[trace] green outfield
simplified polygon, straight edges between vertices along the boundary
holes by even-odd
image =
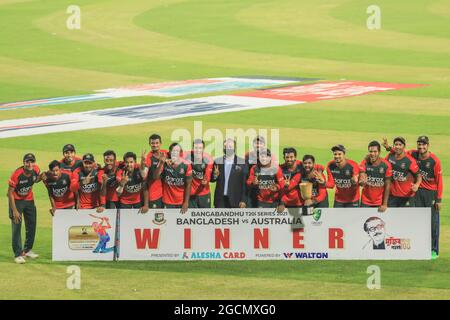
[[[4,139],[0,140],[0,299],[326,299],[450,299],[450,27],[450,1],[404,0],[377,0],[382,16],[381,30],[369,31],[366,26],[368,0],[200,0],[0,0],[0,103],[92,93],[93,90],[127,85],[175,80],[252,75],[319,78],[334,81],[341,79],[401,83],[428,84],[423,87],[298,105],[187,118],[136,125]],[[315,261],[155,262],[75,263],[81,267],[82,290],[68,290],[66,268],[71,263],[52,263],[51,258],[51,220],[47,195],[42,184],[34,187],[38,210],[38,231],[34,250],[42,257],[24,265],[15,265],[10,242],[11,230],[7,209],[7,180],[12,171],[20,165],[24,152],[34,152],[42,169],[53,159],[60,159],[63,144],[74,143],[79,154],[91,152],[99,158],[106,149],[113,148],[119,154],[132,150],[139,154],[143,148],[149,150],[147,140],[150,133],[162,134],[164,147],[168,147],[172,130],[179,128],[193,129],[193,120],[202,120],[204,128],[269,128],[280,129],[280,146],[295,146],[301,154],[314,154],[319,163],[326,164],[331,158],[330,146],[338,143],[347,146],[349,158],[359,162],[365,154],[367,143],[372,140],[401,135],[407,139],[407,148],[413,148],[418,135],[429,135],[432,150],[441,158],[444,174],[444,193],[441,226],[440,257],[433,261]],[[136,97],[92,102],[0,111],[0,120],[31,117],[171,100],[166,98]],[[81,30],[66,29],[67,6],[75,4],[81,7]],[[368,290],[366,268],[373,263],[381,267],[381,290]]]

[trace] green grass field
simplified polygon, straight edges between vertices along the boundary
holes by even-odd
[[[382,13],[382,30],[369,31],[366,26],[368,0],[323,0],[309,1],[287,0],[79,0],[0,0],[0,102],[6,102],[89,93],[93,90],[116,86],[173,80],[246,75],[284,76],[429,84],[424,87],[299,105],[189,118],[132,126],[4,139],[0,140],[0,244],[0,299],[314,299],[450,299],[450,156],[450,0],[377,1]],[[281,146],[295,146],[301,154],[312,153],[322,165],[331,159],[330,146],[341,142],[349,149],[348,156],[359,162],[365,154],[367,144],[370,140],[404,135],[411,149],[418,135],[426,134],[430,137],[432,150],[440,157],[443,166],[445,190],[441,220],[441,254],[436,261],[374,261],[174,262],[157,262],[77,263],[81,268],[82,289],[73,291],[66,289],[66,267],[71,263],[52,263],[51,258],[51,218],[48,212],[49,204],[43,185],[34,187],[38,210],[38,228],[35,249],[42,257],[25,265],[14,265],[10,242],[11,228],[7,213],[7,178],[20,163],[25,152],[34,152],[41,167],[61,156],[62,144],[74,143],[79,154],[92,151],[98,158],[108,148],[113,147],[119,155],[131,149],[138,153],[146,147],[148,135],[156,131],[162,134],[164,147],[169,146],[171,131],[177,128],[193,129],[193,120],[202,120],[204,128],[279,128]],[[169,100],[163,98],[139,97],[5,111],[0,111],[0,120],[73,112]],[[373,263],[381,267],[382,290],[368,290],[366,268]],[[81,30],[66,29],[67,7],[73,3],[81,7]]]

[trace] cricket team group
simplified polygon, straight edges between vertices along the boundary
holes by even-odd
[[[63,147],[63,159],[50,162],[48,170],[42,171],[37,167],[35,154],[29,153],[23,156],[23,165],[12,173],[8,183],[9,214],[12,224],[12,246],[16,263],[25,263],[27,258],[38,258],[37,254],[32,251],[36,228],[36,209],[32,190],[34,183],[43,182],[48,190],[51,214],[60,209],[96,209],[98,213],[108,209],[120,208],[124,209],[137,208],[144,214],[151,208],[179,208],[182,215],[190,208],[210,208],[212,201],[215,208],[272,208],[281,212],[287,208],[302,208],[303,212],[310,212],[304,209],[329,207],[327,189],[335,189],[333,208],[374,207],[380,212],[386,212],[389,207],[430,207],[432,214],[432,254],[435,259],[439,252],[439,212],[441,208],[443,185],[441,164],[437,156],[429,150],[429,137],[419,136],[415,150],[406,150],[406,140],[402,137],[396,137],[391,147],[385,138],[381,144],[376,141],[369,142],[367,156],[358,163],[346,157],[346,149],[342,144],[331,147],[333,158],[325,167],[317,163],[313,155],[305,155],[299,159],[295,148],[284,148],[282,165],[266,146],[264,137],[258,135],[253,141],[252,150],[240,158],[236,153],[236,140],[226,139],[223,144],[223,156],[214,159],[204,152],[205,144],[201,139],[194,140],[190,151],[184,151],[179,143],[172,143],[168,150],[162,150],[162,138],[157,134],[152,134],[149,138],[150,153],[143,151],[139,158],[134,152],[128,152],[120,159],[113,150],[105,151],[100,162],[89,152],[78,158],[74,144],[68,144]],[[26,236],[24,246],[21,237],[22,216],[25,222]],[[210,183],[216,183],[213,201],[210,190]],[[382,148],[388,152],[384,158],[381,154]],[[309,192],[302,190],[301,186],[309,186]]]

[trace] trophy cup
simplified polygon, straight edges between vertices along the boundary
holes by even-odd
[[[308,200],[312,200],[312,197],[313,183],[309,182],[304,182],[300,183],[300,190],[302,198],[304,201]],[[303,215],[312,215],[313,213],[313,206],[311,205],[309,206],[303,206]]]

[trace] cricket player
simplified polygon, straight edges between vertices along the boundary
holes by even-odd
[[[430,142],[428,136],[420,136],[417,140],[417,150],[411,150],[407,152],[416,160],[419,167],[420,173],[422,177],[422,181],[416,194],[414,200],[414,205],[417,207],[430,207],[432,214],[432,258],[436,259],[439,255],[440,216],[440,213],[442,206],[443,180],[442,175],[442,169],[440,159],[433,153],[429,151]]]
[[[284,148],[283,151],[284,163],[280,165],[284,179],[285,183],[284,187],[282,189],[282,196],[280,205],[289,208],[298,208],[302,206],[302,202],[300,193],[299,184],[301,180],[301,161],[297,161],[297,152],[295,148]]]
[[[387,145],[386,149],[391,152],[384,158],[392,165],[392,181],[390,190],[390,194],[388,202],[388,207],[407,207],[414,206],[414,197],[422,182],[422,176],[420,175],[419,168],[415,159],[405,152],[406,140],[402,137],[396,137],[393,142],[395,147],[391,148]]]
[[[189,206],[189,202],[192,180],[192,167],[187,161],[183,159],[183,151],[181,146],[177,143],[172,143],[169,148],[168,158],[161,156],[156,169],[153,174],[153,179],[161,179],[163,184],[163,197],[162,197],[164,208],[181,208],[180,213],[186,213]]]
[[[408,150],[407,154],[411,155],[416,160],[422,179],[421,183],[414,197],[413,202],[415,207],[427,207],[431,208],[432,216],[432,258],[436,259],[439,255],[440,216],[443,188],[442,169],[440,159],[433,153],[429,151],[430,142],[428,136],[420,136],[417,140],[417,150]],[[387,150],[391,149],[388,144],[386,139],[384,143]]]
[[[327,164],[327,172],[328,180],[326,183],[326,187],[331,189],[335,187],[335,195],[334,208],[344,208],[357,207],[359,206],[360,192],[358,183],[359,169],[358,164],[354,161],[346,158],[346,148],[342,145],[337,145],[331,148],[334,159]]]
[[[281,168],[272,164],[272,160],[271,151],[268,149],[264,149],[259,152],[258,157],[258,163],[252,166],[250,172],[247,182],[248,187],[256,189],[257,203],[257,208],[276,208],[281,213],[284,209],[285,205],[281,201],[282,191],[285,186],[285,182]]]
[[[386,160],[380,157],[381,145],[376,141],[371,141],[368,146],[368,155],[360,164],[359,184],[363,187],[361,199],[361,207],[378,207],[378,212],[384,212],[387,210],[392,174],[392,168],[390,163]]]
[[[192,182],[190,199],[189,204],[190,208],[211,208],[210,180],[213,169],[214,161],[210,155],[204,152],[205,145],[203,139],[195,139],[193,143],[193,150],[185,153],[184,158],[191,164],[192,170]]]
[[[36,157],[31,153],[26,153],[23,158],[23,165],[13,172],[8,182],[9,217],[12,223],[12,246],[15,258],[14,261],[19,264],[27,263],[25,258],[38,259],[38,255],[32,251],[34,243],[36,230],[36,207],[34,201],[34,197],[32,189],[34,184],[40,182],[42,178],[39,167],[36,164]],[[22,248],[21,232],[22,216],[25,222],[26,235],[24,247]]]
[[[86,153],[82,159],[84,165],[73,172],[71,184],[72,182],[76,191],[78,189],[76,201],[76,209],[93,209],[97,208],[97,212],[104,212],[104,199],[101,195],[101,187],[103,180],[103,171],[98,168],[94,156],[90,153]]]
[[[163,203],[162,199],[163,193],[163,185],[161,179],[154,179],[153,175],[159,162],[159,160],[162,156],[167,157],[168,150],[161,150],[161,142],[162,144],[161,136],[157,134],[152,134],[149,138],[149,143],[151,150],[147,155],[145,164],[148,169],[148,173],[146,181],[146,187],[144,191],[144,205],[150,208],[163,208]]]
[[[103,173],[102,176],[102,180],[101,195],[104,199],[106,209],[116,209],[120,207],[119,196],[117,192],[118,184],[116,177],[119,170],[124,166],[123,162],[117,161],[116,157],[116,153],[112,150],[108,150],[103,153],[104,162],[104,166],[102,169]]]
[[[324,166],[315,163],[315,157],[311,155],[304,155],[301,164],[300,170],[301,180],[300,182],[309,182],[313,184],[312,193],[312,199],[308,200],[301,199],[301,201],[305,207],[311,206],[315,208],[328,208],[329,204],[327,191],[326,184],[326,179],[324,173]],[[301,192],[300,195],[301,198]]]
[[[78,156],[77,158],[75,148],[73,144],[67,144],[63,146],[63,158],[64,159],[60,160],[61,165],[60,169],[67,172],[73,172],[77,169],[82,167],[82,161]]]
[[[76,197],[74,192],[77,192],[76,186],[71,183],[72,177],[72,172],[62,171],[61,168],[61,163],[56,160],[50,162],[48,167],[49,171],[44,174],[42,179],[47,189],[51,206],[50,212],[52,217],[57,209],[72,209],[75,207],[76,201],[75,202]]]
[[[245,162],[248,167],[247,171],[249,175],[252,167],[258,163],[258,153],[266,148],[266,142],[264,136],[259,135],[253,139],[252,145],[253,149],[244,155]],[[258,193],[256,188],[247,188],[248,196],[247,194],[248,203],[247,207],[254,208],[258,207],[257,193]]]
[[[125,168],[117,170],[116,179],[119,185],[117,189],[117,193],[119,197],[120,205],[120,209],[126,209],[139,208],[143,214],[149,210],[143,206],[142,191],[147,172],[145,166],[141,168],[136,161],[137,158],[135,153],[131,152],[126,152],[123,158]],[[145,153],[144,151],[142,157],[145,162]]]

